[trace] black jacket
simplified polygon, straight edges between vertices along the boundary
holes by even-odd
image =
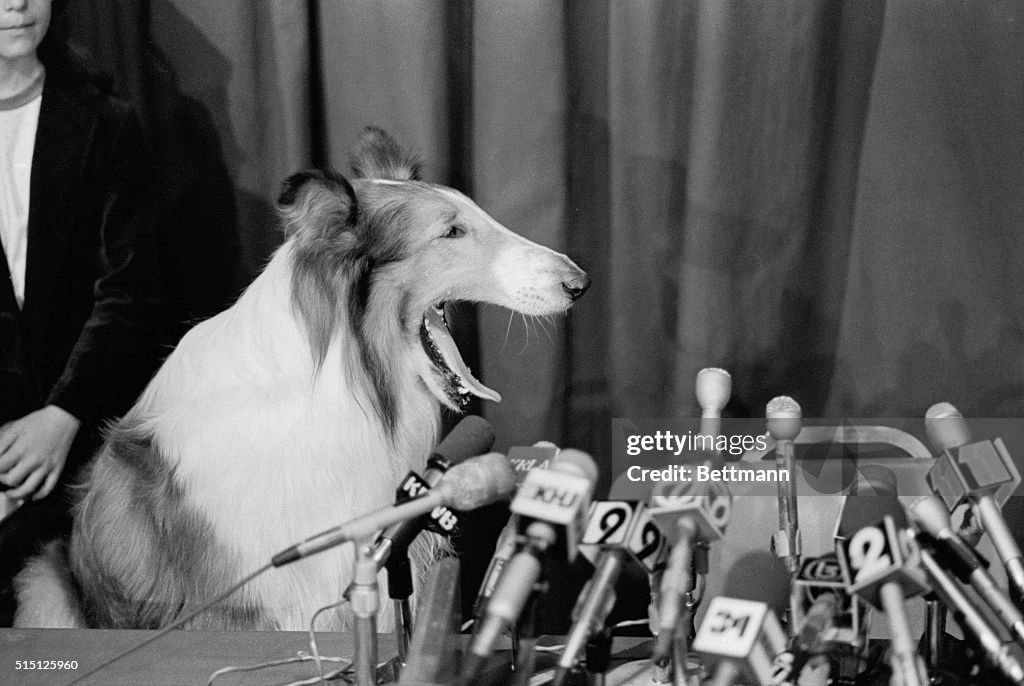
[[[5,259],[0,260],[0,424],[49,404],[56,404],[83,421],[79,436],[91,445],[104,421],[125,413],[149,379],[163,354],[156,335],[161,322],[160,273],[147,214],[147,163],[141,128],[129,107],[87,81],[46,74],[31,171],[24,309],[17,308]],[[88,456],[76,455],[73,460],[80,462]]]

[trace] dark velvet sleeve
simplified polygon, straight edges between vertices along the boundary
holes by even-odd
[[[88,425],[123,414],[130,407],[158,365],[165,352],[159,347],[158,332],[164,312],[159,264],[147,201],[149,194],[149,168],[142,130],[132,111],[111,105],[102,124],[109,127],[110,135],[104,151],[97,156],[96,178],[89,182],[99,204],[87,216],[93,225],[84,228],[98,232],[99,246],[98,255],[99,275],[94,285],[94,305],[61,376],[52,388],[47,402],[63,408]]]

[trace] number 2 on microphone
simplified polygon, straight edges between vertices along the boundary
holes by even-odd
[[[854,572],[853,583],[859,583],[891,567],[893,562],[885,530],[878,526],[870,526],[858,530],[850,540],[847,547],[850,566]]]

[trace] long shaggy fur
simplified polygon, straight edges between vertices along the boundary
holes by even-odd
[[[419,181],[419,162],[378,129],[370,129],[354,152],[352,179],[324,171],[301,172],[285,181],[278,204],[287,241],[233,307],[189,331],[132,408],[110,431],[84,487],[67,556],[53,548],[20,575],[18,625],[158,628],[174,622],[299,540],[392,502],[394,488],[408,470],[419,469],[438,437],[441,403],[458,408],[459,392],[489,393],[473,379],[458,381],[426,353],[420,338],[424,312],[447,300],[481,300],[532,314],[549,314],[566,309],[586,285],[586,277],[568,258],[512,234],[458,192]],[[231,597],[190,621],[191,628],[303,630],[317,609],[337,600],[350,582],[354,546],[344,545],[261,575]],[[414,568],[423,571],[439,552],[438,539],[421,535],[410,550]],[[336,613],[322,628],[344,628],[345,615]],[[62,613],[46,606],[61,598]]]

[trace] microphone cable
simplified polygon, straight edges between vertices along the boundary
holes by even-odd
[[[70,681],[67,686],[74,686],[116,662],[161,638],[171,631],[175,630],[211,607],[227,598],[248,583],[273,567],[272,563],[268,563],[240,580],[220,594],[187,615],[160,630],[153,635],[106,660]]]

